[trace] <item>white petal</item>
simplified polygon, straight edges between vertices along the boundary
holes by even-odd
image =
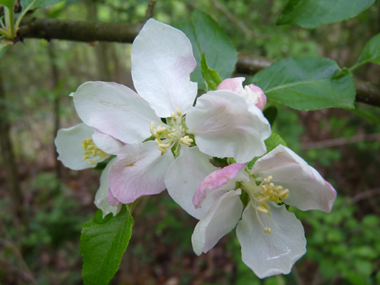
[[[102,172],[101,176],[100,177],[100,186],[95,196],[95,200],[94,202],[97,207],[103,211],[103,218],[110,213],[114,214],[115,215],[120,211],[121,207],[121,203],[120,202],[118,206],[111,206],[108,202],[107,197],[109,186],[108,180],[108,176],[111,165],[114,160],[114,159],[108,163],[106,167]]]
[[[263,155],[266,151],[266,147],[264,142],[270,135],[270,126],[260,110],[252,104],[248,104],[245,99],[234,93],[226,90],[210,91],[206,94],[198,98],[196,106],[189,111],[186,116],[186,122],[190,132],[195,135],[195,141],[200,150],[209,155],[217,157],[234,157],[238,163],[244,163],[253,159],[254,157]]]
[[[292,205],[302,210],[308,210],[315,209],[330,212],[336,197],[336,192],[332,186],[322,178],[320,174],[313,168],[307,164],[304,160],[291,150],[284,146],[280,145],[264,156],[257,160],[252,169],[252,172],[259,174],[261,178],[265,178],[270,175],[273,177],[272,182],[276,185],[280,185],[285,189],[289,189],[289,193],[288,198],[283,201],[287,204]]]
[[[95,128],[125,143],[135,143],[140,142],[151,136],[150,129],[150,125],[152,121],[157,125],[163,122],[155,115],[154,111],[150,108],[149,104],[131,89],[123,85],[107,82],[86,82],[80,86],[73,96],[76,109],[80,117],[87,125]]]
[[[192,202],[193,196],[197,188],[204,178],[212,172],[218,169],[210,163],[208,156],[199,151],[198,147],[192,147],[182,146],[180,154],[175,160],[169,168],[165,178],[165,184],[169,194],[177,204],[178,204],[186,211],[195,218],[200,219],[214,203],[214,199],[207,199],[200,209],[196,209]]]
[[[109,175],[109,180],[110,188],[114,197],[124,204],[128,204],[133,202],[141,196],[151,195],[160,193],[166,189],[164,181],[165,175],[170,165],[174,159],[173,154],[169,151],[162,156],[157,147],[157,144],[153,141],[149,141],[144,143],[125,145],[119,152],[114,162],[111,167]]]
[[[95,129],[95,133],[92,136],[94,144],[105,153],[110,154],[116,155],[121,148],[124,144],[120,141],[100,131]]]
[[[270,207],[271,217],[264,213],[259,212],[260,218],[264,225],[272,230],[271,234],[264,233],[264,230],[258,219],[255,211],[252,206],[247,207],[244,212],[242,218],[237,227],[237,235],[242,247],[242,259],[245,264],[254,271],[259,278],[263,278],[278,274],[288,274],[296,261],[306,253],[306,241],[303,227],[300,221],[296,219],[295,215],[287,211],[284,205],[280,206],[271,202]]]
[[[192,243],[194,251],[197,255],[208,252],[220,239],[234,228],[239,220],[243,209],[243,205],[240,199],[241,190],[239,189],[236,191],[230,191],[221,196],[197,224],[192,235]]]
[[[149,19],[133,42],[131,58],[132,64],[132,76],[135,88],[140,95],[149,102],[151,106],[159,117],[170,117],[172,112],[178,108],[185,114],[193,104],[197,91],[197,83],[190,82],[190,73],[196,68],[196,62],[193,55],[191,43],[183,32],[170,26],[157,21],[153,19]]]
[[[91,137],[94,132],[94,129],[82,123],[77,125],[70,128],[66,128],[58,130],[57,136],[55,140],[55,146],[56,144],[58,155],[59,153],[58,159],[67,167],[74,170],[80,170],[88,168],[93,168],[97,165],[91,165],[86,162],[88,161],[82,161],[85,152],[82,147],[82,143],[83,139]],[[100,159],[99,157],[96,157],[95,160]]]

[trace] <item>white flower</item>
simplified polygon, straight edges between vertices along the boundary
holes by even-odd
[[[194,205],[199,208],[210,199],[216,202],[201,219],[196,226],[192,238],[193,248],[196,254],[207,253],[220,239],[237,225],[237,235],[242,247],[242,258],[244,263],[251,268],[258,277],[263,278],[277,274],[286,274],[290,272],[292,266],[306,251],[306,241],[302,225],[293,213],[288,212],[283,203],[294,206],[302,210],[308,210],[315,209],[330,212],[336,197],[336,192],[332,186],[322,178],[319,173],[291,150],[280,145],[273,150],[257,160],[252,169],[248,170],[245,164],[236,163],[211,173],[199,186],[193,198]],[[240,196],[244,193],[247,203],[245,210]]]
[[[94,168],[98,163],[110,158],[112,154],[116,154],[123,145],[121,142],[105,134],[82,123],[70,128],[59,129],[55,142],[59,156],[58,157],[66,167],[75,170],[80,170],[88,168]],[[97,207],[103,211],[103,217],[110,213],[115,214],[119,212],[121,205],[120,203],[114,203],[115,206],[110,205],[107,200],[107,195],[109,187],[108,180],[108,173],[113,161],[113,158],[103,171],[100,178],[100,185],[95,197],[95,203]]]
[[[194,209],[191,200],[198,185],[207,175],[216,169],[209,161],[209,156],[222,157],[235,157],[238,162],[246,162],[266,151],[264,140],[270,136],[270,126],[260,110],[235,93],[228,91],[211,91],[199,98],[194,108],[193,104],[197,94],[197,84],[190,81],[190,74],[197,64],[193,56],[191,43],[182,32],[151,18],[145,25],[135,40],[132,47],[132,74],[133,82],[138,94],[127,87],[115,83],[97,82],[87,82],[80,86],[73,96],[76,109],[80,117],[85,124],[124,143],[111,166],[108,178],[110,187],[109,200],[111,204],[119,201],[126,204],[134,201],[141,196],[161,193],[166,187],[172,198],[191,214],[196,217],[202,216],[206,209]]]

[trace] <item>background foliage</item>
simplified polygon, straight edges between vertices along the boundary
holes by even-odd
[[[305,226],[308,252],[295,266],[290,275],[274,277],[261,281],[241,262],[240,247],[234,233],[227,235],[206,255],[196,257],[191,248],[190,237],[196,221],[182,211],[166,194],[142,199],[133,213],[135,224],[131,241],[112,284],[380,284],[379,208],[380,202],[379,174],[380,164],[380,109],[357,103],[354,110],[324,109],[317,111],[296,111],[271,100],[270,105],[277,115],[273,128],[287,143],[293,149],[320,171],[323,176],[336,187],[339,197],[331,214],[315,211],[305,212],[294,210]],[[18,219],[12,213],[9,192],[4,185],[6,164],[0,167],[0,284],[82,284],[79,239],[82,224],[91,219],[96,211],[92,201],[99,182],[100,172],[96,170],[72,171],[56,164],[53,142],[56,117],[62,127],[69,127],[79,122],[69,94],[87,80],[108,80],[132,86],[130,75],[130,44],[78,43],[27,39],[9,49],[1,61],[0,70],[6,90],[6,100],[12,124],[12,141],[15,149],[18,168],[18,179],[21,183],[25,215]],[[157,2],[155,9],[156,19],[181,28],[190,36],[191,32],[188,22],[199,14],[190,12],[197,10],[206,12],[223,28],[236,50],[285,62],[289,57],[302,58],[326,57],[335,60],[340,67],[359,66],[353,71],[356,77],[380,84],[380,67],[368,61],[378,62],[378,55],[370,60],[364,51],[372,49],[365,43],[379,40],[377,35],[380,31],[380,5],[378,1],[355,18],[307,30],[300,19],[298,26],[282,25],[277,27],[276,22],[290,23],[289,17],[277,18],[288,2],[283,0],[189,1],[162,0]],[[87,1],[68,0],[36,11],[31,16],[78,20],[95,20],[111,22],[136,22],[144,19],[148,1],[140,0],[123,1],[119,0]],[[246,80],[255,82],[265,75],[264,71]],[[232,71],[236,55],[227,54]],[[214,64],[206,52],[207,64]]]

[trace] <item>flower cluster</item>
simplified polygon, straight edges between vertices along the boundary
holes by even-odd
[[[265,142],[271,135],[270,125],[262,113],[266,103],[266,97],[260,88],[253,85],[242,87],[243,77],[225,79],[215,91],[209,91],[197,99],[197,83],[191,82],[190,75],[196,65],[190,41],[181,31],[150,18],[133,43],[131,56],[133,82],[137,92],[120,84],[105,82],[85,82],[72,95],[77,112],[83,123],[67,129],[60,130],[55,141],[60,159],[66,167],[76,170],[91,168],[104,161],[109,162],[101,175],[99,188],[94,203],[103,211],[103,215],[118,213],[122,204],[132,203],[142,196],[157,194],[167,189],[172,199],[191,215],[200,220],[195,229],[192,238],[194,251],[198,254],[209,251],[221,237],[237,226],[237,234],[242,246],[243,261],[260,277],[289,272],[293,263],[304,254],[306,243],[301,223],[285,208],[284,203],[296,206],[302,210],[317,209],[330,211],[336,195],[335,190],[312,168],[292,151],[281,145],[268,153]],[[222,158],[232,158],[236,162],[220,169],[210,162],[213,157]],[[247,168],[247,163],[259,157],[251,169]]]

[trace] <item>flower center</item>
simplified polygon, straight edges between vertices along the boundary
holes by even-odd
[[[187,128],[185,123],[185,119],[181,112],[179,108],[176,108],[176,112],[171,112],[171,117],[166,119],[167,123],[163,126],[159,125],[156,129],[154,123],[155,122],[151,122],[150,129],[151,134],[155,137],[155,141],[158,147],[162,154],[167,152],[168,149],[174,148],[173,153],[177,155],[180,144],[190,146],[193,141],[186,133]]]
[[[242,181],[242,190],[246,191],[250,198],[250,205],[256,210],[256,214],[258,219],[260,223],[264,228],[264,232],[269,234],[273,231],[270,228],[265,226],[262,222],[259,216],[259,212],[266,213],[270,218],[270,207],[267,203],[268,201],[278,203],[282,203],[284,199],[288,197],[289,190],[287,189],[284,190],[282,186],[276,186],[270,181],[274,178],[271,176],[266,177],[259,185],[255,184],[258,179],[251,176],[249,181]]]
[[[96,160],[88,160],[87,163],[91,165],[95,165],[99,162],[109,157],[110,155],[97,148],[94,143],[92,137],[88,138],[83,139],[82,143],[82,147],[85,152],[84,151],[84,156],[81,161],[83,161],[87,159],[92,159],[96,157],[100,157]]]

